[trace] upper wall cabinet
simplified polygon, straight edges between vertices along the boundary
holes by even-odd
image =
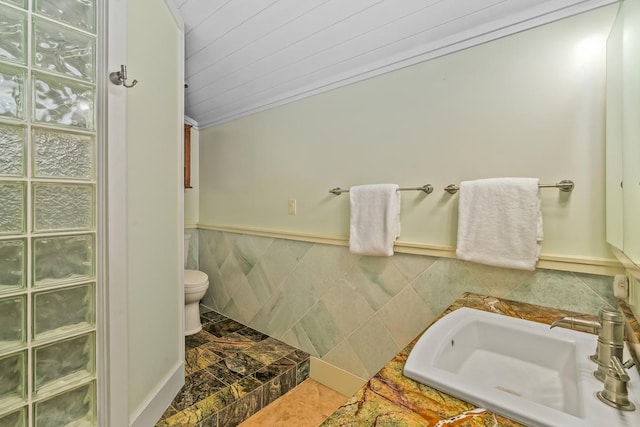
[[[608,40],[607,53],[607,181],[607,241],[613,246],[623,251],[636,265],[640,265],[640,119],[640,54],[640,0],[624,0],[621,4],[619,12]]]
[[[623,59],[622,55],[623,15],[620,8],[607,41],[606,88],[606,104],[607,108],[606,113],[606,227],[607,243],[622,251],[624,246],[623,231],[623,190],[622,151],[623,124],[622,101],[622,86],[623,80],[622,75]]]

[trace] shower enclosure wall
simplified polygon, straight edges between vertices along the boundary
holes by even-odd
[[[86,0],[0,0],[0,426],[95,426],[97,414],[96,393],[96,168],[96,36],[97,32],[96,1]]]

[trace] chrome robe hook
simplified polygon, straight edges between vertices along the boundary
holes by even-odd
[[[120,71],[115,71],[110,73],[109,76],[111,82],[116,85],[121,85],[127,88],[132,88],[137,84],[137,80],[133,80],[129,86],[127,83],[127,76],[126,65],[121,65]]]

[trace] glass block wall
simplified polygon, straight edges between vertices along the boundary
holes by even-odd
[[[96,65],[96,0],[0,0],[0,427],[51,427],[96,425],[96,268],[96,136],[95,127]]]

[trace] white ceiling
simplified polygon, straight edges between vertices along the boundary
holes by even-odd
[[[174,0],[185,22],[186,39],[185,100],[186,115],[197,121],[201,129],[246,115],[494,39],[608,4],[615,0]]]

